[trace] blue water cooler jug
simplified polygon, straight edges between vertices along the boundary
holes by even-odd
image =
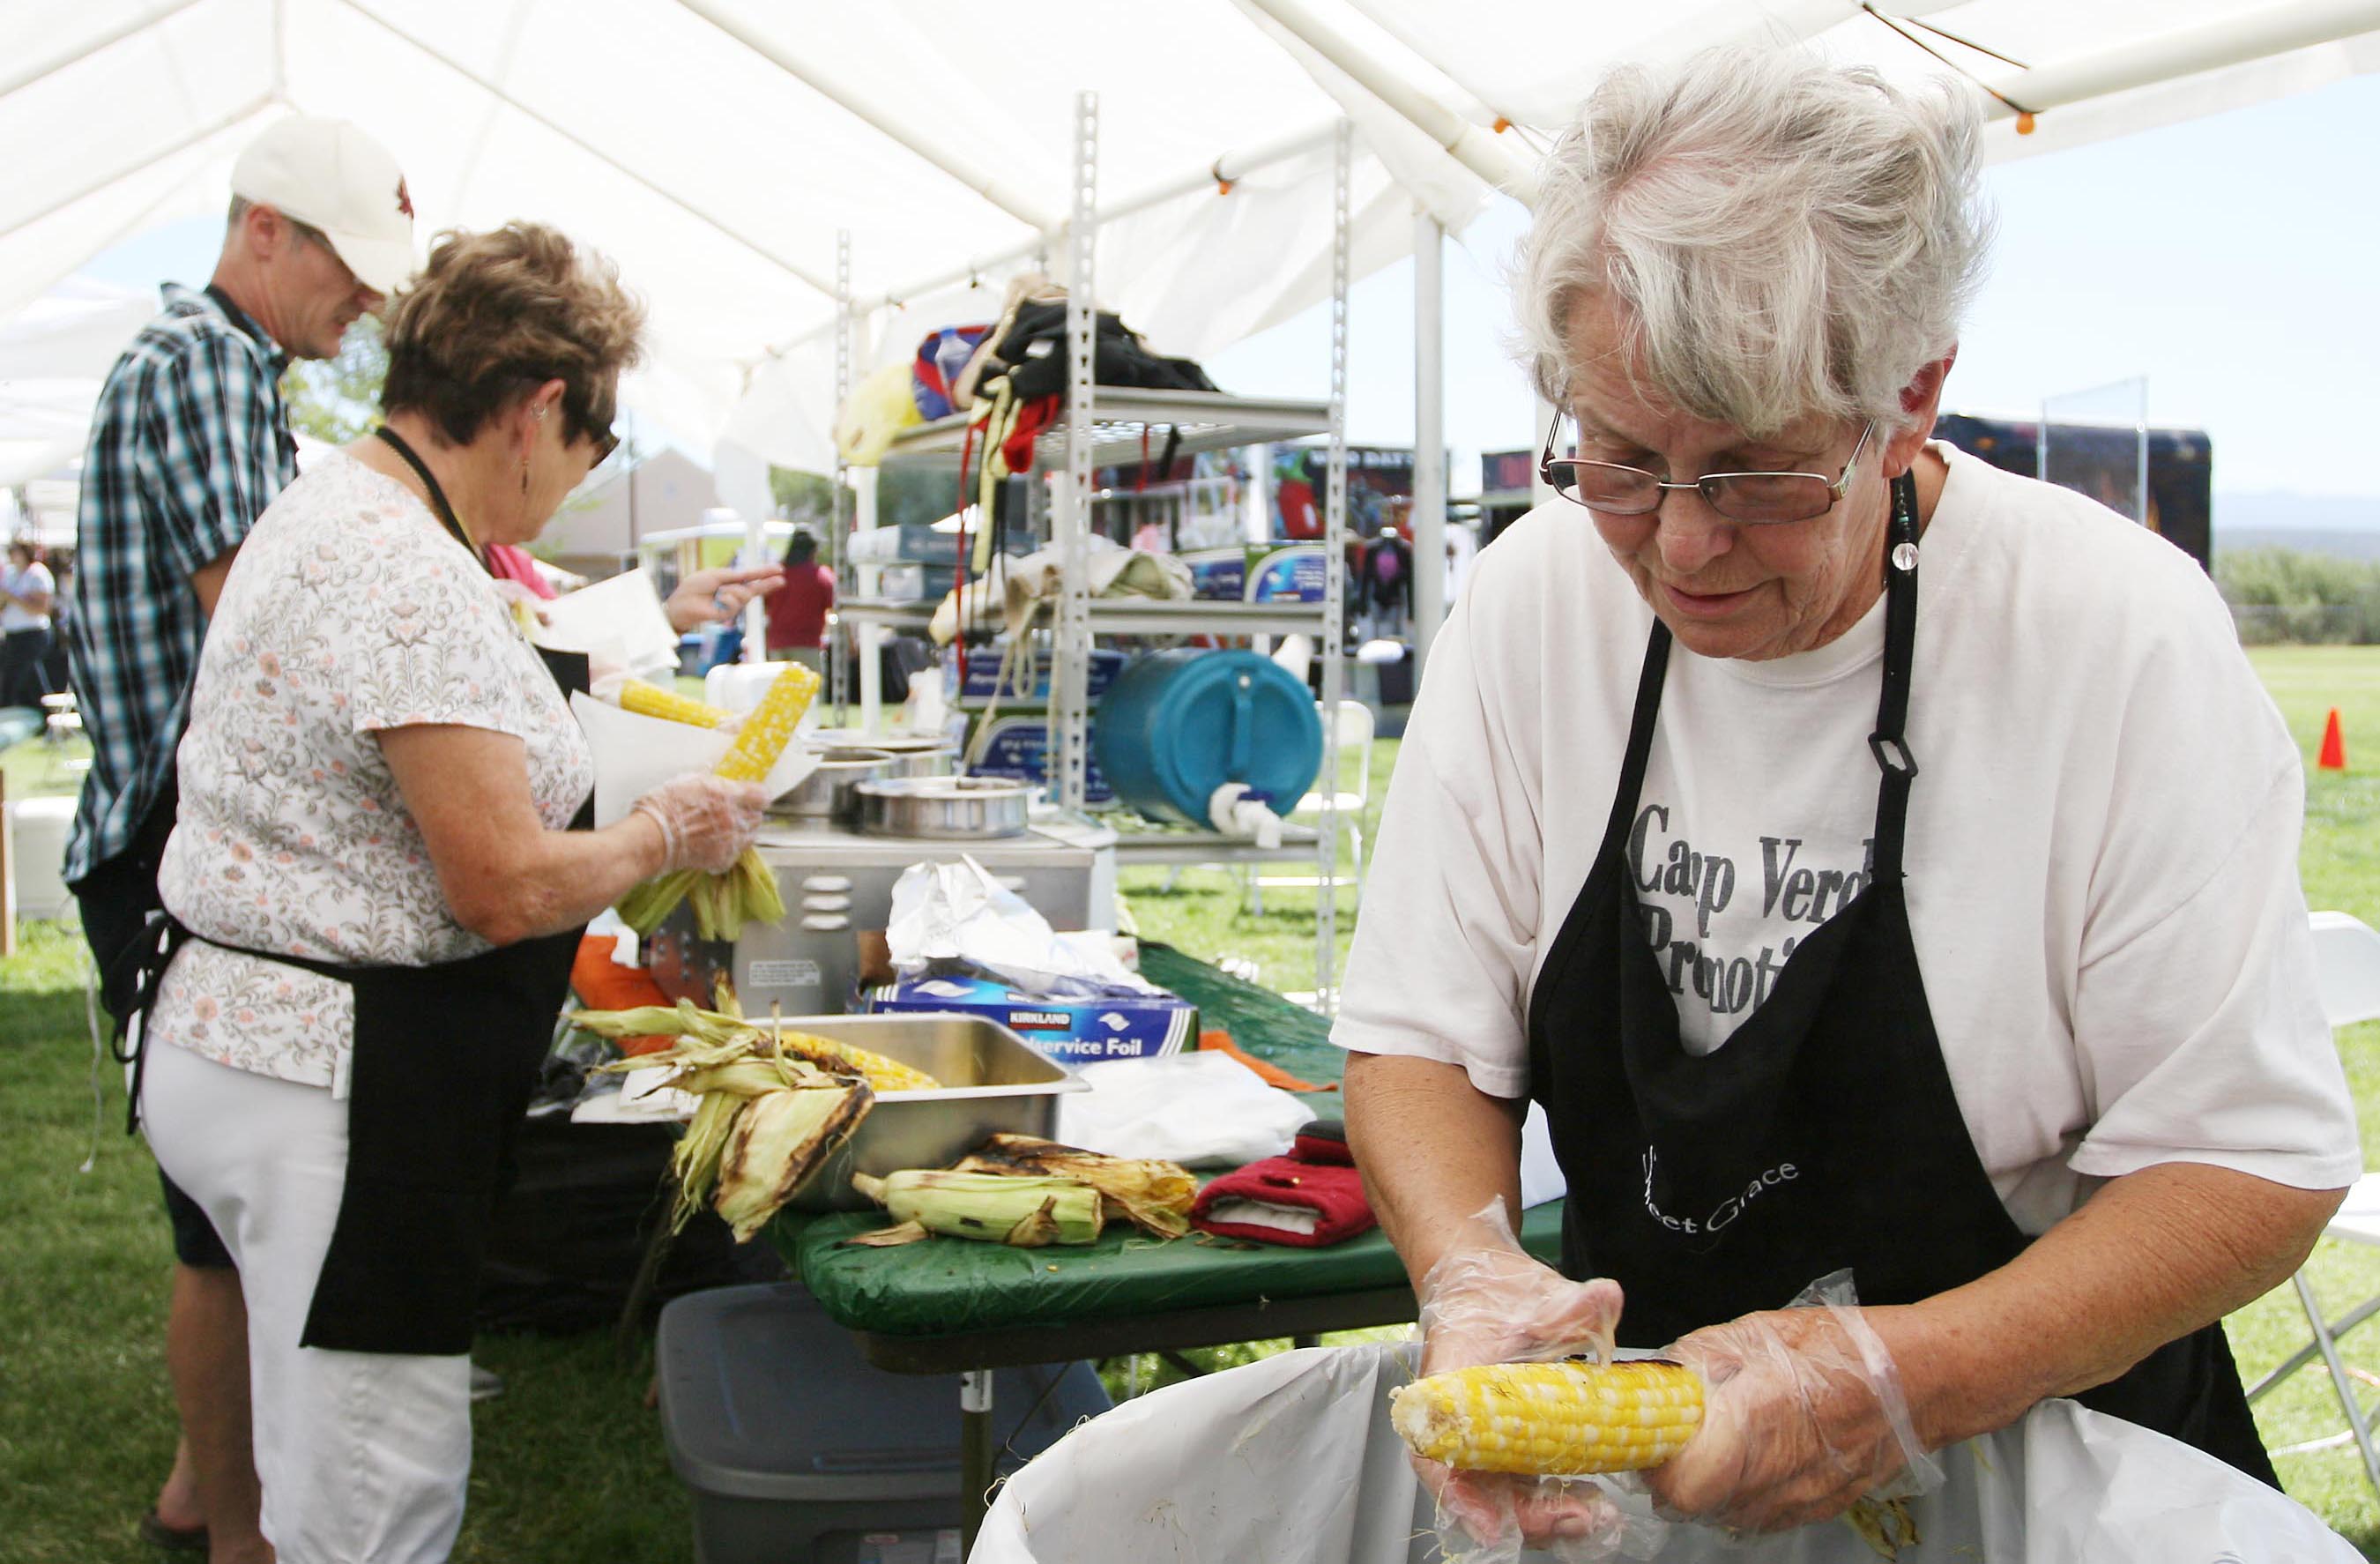
[[[1183,649],[1140,656],[1120,674],[1098,706],[1094,739],[1095,758],[1118,799],[1154,820],[1209,828],[1208,799],[1226,782],[1244,782],[1281,815],[1290,815],[1313,782],[1321,763],[1322,730],[1315,700],[1304,684],[1275,663],[1250,651]]]

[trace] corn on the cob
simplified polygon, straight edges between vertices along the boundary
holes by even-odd
[[[766,1092],[743,1102],[721,1155],[715,1206],[739,1243],[748,1241],[854,1132],[871,1106],[872,1096],[865,1083],[850,1082],[823,1086]]]
[[[954,1165],[955,1170],[1017,1176],[1052,1176],[1078,1180],[1100,1191],[1106,1218],[1123,1218],[1157,1237],[1170,1239],[1186,1234],[1197,1188],[1196,1178],[1177,1164],[1164,1160],[1118,1158],[1026,1135],[995,1133],[975,1152]]]
[[[1571,1361],[1479,1365],[1430,1376],[1391,1393],[1391,1423],[1416,1453],[1461,1470],[1540,1475],[1584,1475],[1653,1467],[1672,1457],[1691,1437],[1702,1420],[1703,1392],[1700,1378],[1684,1365],[1655,1359],[1606,1364]]]
[[[732,780],[759,781],[769,773],[820,686],[820,675],[799,663],[787,663],[771,685],[759,706],[745,718],[733,746],[714,769],[717,775]]]
[[[747,920],[773,924],[783,919],[785,910],[774,874],[749,846],[728,872],[715,877],[686,869],[662,875],[631,889],[616,906],[623,919],[641,936],[650,934],[682,901],[691,901],[699,939],[736,940]],[[759,782],[771,770],[820,686],[820,675],[798,663],[787,663],[772,682],[759,707],[744,718],[733,745],[714,768],[714,774],[728,780]],[[683,699],[656,689],[654,695],[668,702]]]
[[[940,1089],[941,1082],[919,1069],[862,1047],[805,1032],[786,1031],[779,1033],[784,1050],[833,1073],[857,1073],[877,1094]]]
[[[1088,1185],[1066,1178],[1018,1177],[931,1170],[892,1171],[880,1179],[856,1172],[852,1185],[884,1207],[898,1222],[916,1222],[930,1232],[1025,1247],[1089,1244],[1099,1238],[1103,1223],[1100,1195]]]
[[[735,713],[638,679],[625,680],[618,690],[618,703],[625,711],[713,730],[735,721]]]

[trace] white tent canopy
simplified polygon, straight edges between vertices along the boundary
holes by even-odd
[[[1500,183],[1524,190],[1537,151],[1605,65],[1732,37],[1815,38],[1828,53],[1905,75],[1945,68],[1912,35],[2040,116],[2027,137],[2005,115],[1991,132],[1995,157],[2051,149],[2298,91],[2380,65],[2380,0],[1992,0],[1885,7],[1901,30],[1848,0],[1052,0],[997,8],[931,0],[793,5],[758,0],[0,0],[0,144],[19,150],[0,189],[0,321],[12,316],[97,252],[152,226],[223,208],[231,158],[272,116],[294,110],[349,117],[384,141],[405,167],[422,231],[540,218],[608,251],[651,306],[650,358],[625,395],[681,436],[791,466],[821,467],[832,390],[836,234],[849,232],[855,293],[895,302],[868,317],[861,364],[905,355],[928,328],[990,314],[1004,277],[1045,252],[1070,206],[1074,93],[1099,91],[1100,296],[1166,351],[1201,356],[1293,314],[1328,291],[1330,123],[1343,113],[1358,127],[1355,267],[1360,274],[1408,251],[1417,208],[1459,232]]]

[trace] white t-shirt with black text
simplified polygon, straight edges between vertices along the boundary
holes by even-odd
[[[1950,470],[1924,537],[1908,738],[1916,761],[1904,865],[1913,940],[1951,1082],[1983,1165],[2021,1228],[2042,1232],[2105,1180],[2168,1160],[2221,1165],[2300,1188],[2340,1187],[2362,1172],[2353,1108],[2320,1006],[2297,860],[2304,787],[2297,750],[2237,643],[2227,609],[2198,565],[2157,537],[2087,500],[1937,445]],[[1512,1098],[1526,1092],[1526,1004],[1539,968],[1591,868],[1613,801],[1652,613],[1578,507],[1560,501],[1530,514],[1477,557],[1465,595],[1439,638],[1396,767],[1333,1037],[1344,1048],[1457,1062],[1481,1092]],[[1674,646],[1643,789],[1630,810],[1626,855],[1689,1049],[1716,1049],[1763,1000],[1799,941],[1851,901],[1870,876],[1878,770],[1866,741],[1876,717],[1885,615],[1883,599],[1846,634],[1815,650],[1767,661],[1706,659]]]

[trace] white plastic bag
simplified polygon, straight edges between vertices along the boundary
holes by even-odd
[[[969,1564],[1439,1564],[1427,1503],[1387,1415],[1388,1392],[1412,1375],[1412,1346],[1381,1344],[1296,1352],[1175,1386],[1125,1404],[1070,1434],[999,1489]],[[2050,1400],[2009,1429],[1942,1451],[1946,1485],[1911,1503],[1921,1534],[1900,1564],[1988,1559],[1991,1564],[2356,1564],[2360,1555],[2294,1501],[2189,1446],[2064,1400]],[[1775,1535],[1734,1539],[1698,1526],[1672,1526],[1656,1559],[1671,1564],[1877,1564],[1877,1555],[1840,1520]]]
[[[1123,966],[1108,940],[1057,935],[1040,914],[968,855],[954,861],[919,863],[905,870],[892,889],[886,935],[891,963],[906,976],[957,967],[988,975],[1028,997],[1063,998],[1144,994],[1160,991]]]

